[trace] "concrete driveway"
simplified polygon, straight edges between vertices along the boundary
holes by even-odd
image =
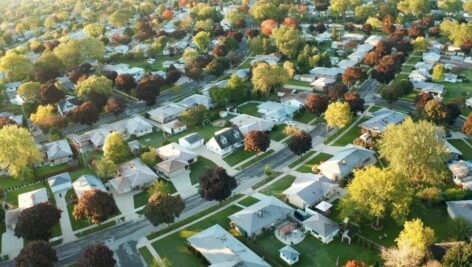
[[[171,181],[176,189],[178,194],[184,199],[194,195],[198,193],[197,189],[193,186],[192,186],[190,178],[190,171],[186,171],[184,172],[171,178]]]
[[[10,259],[11,259],[15,258],[23,247],[23,238],[19,238],[14,235],[14,233],[13,229],[11,229],[7,228],[5,233],[2,234],[2,251],[1,255],[8,255]]]
[[[77,239],[72,228],[67,208],[67,204],[65,199],[66,191],[65,191],[58,193],[54,193],[54,197],[56,202],[56,206],[62,211],[60,219],[60,226],[61,226],[63,242],[65,243],[73,241]]]

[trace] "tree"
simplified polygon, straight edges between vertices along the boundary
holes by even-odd
[[[425,256],[427,252],[429,246],[433,244],[435,238],[434,231],[429,227],[425,227],[421,219],[416,219],[404,222],[404,228],[396,240],[397,247],[401,248],[405,246],[409,247],[410,249],[415,250],[417,254]]]
[[[216,200],[220,202],[224,200],[230,196],[233,189],[237,188],[237,183],[234,177],[228,175],[225,169],[221,167],[214,167],[216,168],[207,169],[199,178],[199,192],[201,197],[208,201]]]
[[[417,110],[422,111],[427,103],[434,98],[428,93],[424,92],[420,94],[419,94],[416,99],[416,103],[415,105],[417,109]]]
[[[367,53],[366,53],[363,60],[364,64],[366,64],[372,66],[377,64],[379,60],[379,58],[376,52],[375,51],[371,51]]]
[[[114,162],[115,163],[120,163],[127,159],[130,155],[131,153],[130,149],[128,145],[124,140],[120,133],[115,131],[115,132],[110,133],[106,138],[103,147],[104,157],[108,158]]]
[[[38,105],[36,112],[31,114],[30,118],[33,124],[39,127],[44,131],[46,131],[50,128],[54,126],[58,126],[58,127],[63,125],[63,121],[62,117],[58,114],[56,113],[55,108],[53,105],[40,105],[39,107]]]
[[[260,94],[269,95],[273,90],[282,85],[288,82],[288,75],[285,69],[275,64],[271,65],[264,63],[259,63],[253,68],[252,73],[252,79],[251,79],[253,86],[253,93]]]
[[[111,23],[112,24],[117,27],[121,27],[123,26],[132,18],[133,14],[130,10],[122,9],[120,9],[111,14],[109,18]]]
[[[400,91],[399,93],[399,87],[395,86],[388,85],[381,88],[381,98],[383,99],[389,104],[396,102],[402,95]]]
[[[135,78],[130,74],[125,74],[120,74],[116,77],[115,82],[115,88],[122,91],[129,92],[130,90],[135,88],[137,84],[136,83]]]
[[[192,107],[181,113],[179,119],[189,128],[194,128],[202,125],[205,120],[209,119],[209,113],[208,109],[204,106],[203,105],[199,105],[196,107]]]
[[[58,224],[61,216],[61,210],[57,209],[54,205],[47,203],[41,203],[36,205],[29,208],[23,209],[18,217],[18,220],[15,226],[14,232],[16,237],[21,237],[27,240],[42,240],[47,241],[51,236],[53,227]]]
[[[118,77],[118,73],[115,71],[101,71],[101,75],[105,77],[111,81],[112,81],[112,85],[115,86],[115,82],[117,77]]]
[[[441,183],[444,175],[445,163],[449,157],[442,141],[437,137],[438,131],[433,124],[425,121],[413,122],[412,118],[407,118],[403,123],[396,125],[390,125],[384,130],[382,138],[378,144],[380,156],[388,161],[391,167],[399,173],[411,178],[415,182],[424,182],[432,184]],[[420,136],[422,138],[414,138]]]
[[[182,72],[176,69],[173,69],[169,68],[166,73],[166,82],[169,84],[173,84],[179,80],[182,75]]]
[[[23,55],[16,54],[15,52],[8,52],[0,61],[0,71],[5,72],[7,81],[18,81],[22,80],[29,79],[32,73],[33,69],[33,64],[29,58]]]
[[[278,8],[276,4],[271,1],[256,1],[250,10],[251,15],[255,20],[260,22],[269,19],[273,19],[277,21],[282,18],[282,11]]]
[[[346,85],[345,85],[341,83],[333,83],[328,85],[323,89],[325,94],[332,100],[335,101],[343,97],[347,92],[348,91]]]
[[[396,247],[386,248],[382,248],[381,252],[381,256],[384,262],[383,261],[384,266],[389,267],[412,267],[421,266],[421,262],[423,261],[423,255],[419,255],[416,250],[412,249],[409,245],[405,245],[400,248]]]
[[[355,114],[358,112],[364,112],[364,108],[365,100],[362,98],[360,96],[356,91],[352,91],[347,93],[346,93],[344,97],[345,101],[349,104],[351,112],[352,112]]]
[[[345,85],[349,86],[356,82],[361,81],[367,78],[367,74],[362,68],[358,67],[348,67],[342,75],[342,79]]]
[[[282,26],[274,31],[273,35],[275,39],[275,44],[277,48],[281,53],[289,58],[293,58],[297,55],[302,44],[301,33],[297,28],[290,27],[286,26]]]
[[[445,70],[445,66],[442,64],[436,64],[433,69],[432,78],[435,81],[442,81],[444,78]]]
[[[152,75],[142,78],[138,84],[135,89],[136,95],[137,98],[146,102],[147,105],[153,105],[155,102],[156,97],[160,94],[160,87],[164,85],[165,84],[165,80],[160,76],[156,75]]]
[[[33,64],[33,76],[35,80],[39,82],[44,83],[50,80],[57,78],[63,70],[64,66],[62,62],[55,54],[49,52],[44,54]]]
[[[14,125],[21,126],[19,125],[13,120],[7,116],[3,116],[5,117],[0,117],[0,129],[1,129],[6,126],[9,125]]]
[[[329,99],[327,96],[315,94],[311,94],[307,99],[305,105],[308,110],[312,113],[319,116],[325,112],[327,108],[329,103]]]
[[[333,128],[337,127],[339,128],[343,128],[349,125],[352,121],[352,115],[350,107],[348,103],[344,102],[334,102],[329,105],[324,115],[325,119],[327,123],[328,127]]]
[[[472,30],[471,23],[459,23],[458,21],[450,19],[445,19],[441,22],[440,27],[440,32],[451,40],[455,46],[460,47],[468,40],[470,40],[470,36],[472,35]]]
[[[67,116],[71,118],[74,122],[77,122],[89,125],[91,125],[95,123],[99,120],[99,116],[100,112],[99,111],[91,101],[86,101],[79,106],[67,113]]]
[[[206,71],[210,74],[217,76],[219,76],[221,75],[230,67],[229,60],[223,57],[215,57],[206,67]]]
[[[89,60],[97,60],[103,58],[105,50],[104,44],[100,41],[94,38],[87,37],[80,39],[70,39],[60,45],[54,49],[54,54],[62,61],[65,66],[70,67],[74,65],[79,65]]]
[[[288,75],[290,79],[293,79],[294,76],[296,71],[295,68],[294,62],[293,64],[292,62],[287,60],[287,61],[284,62],[283,67],[286,70]]]
[[[80,267],[113,267],[116,265],[116,261],[113,257],[113,252],[107,246],[100,244],[95,244],[89,246],[84,250],[80,259],[77,265]]]
[[[463,7],[464,11],[468,13],[472,13],[472,1],[470,0],[466,0],[465,2],[464,0]]]
[[[438,8],[449,14],[454,13],[461,10],[463,5],[461,0],[438,0],[437,2]]]
[[[291,138],[289,143],[288,146],[291,151],[297,155],[301,156],[312,148],[312,138],[313,137],[304,131],[300,130],[296,132],[295,132]]]
[[[54,267],[58,260],[56,253],[56,251],[52,248],[50,244],[44,241],[33,241],[29,242],[24,248],[23,247],[17,257],[14,259],[16,267]]]
[[[112,94],[112,82],[104,76],[99,76],[93,75],[82,81],[79,81],[79,82],[76,87],[77,95],[79,97],[82,99],[86,99],[89,98],[91,93],[93,92],[102,94],[108,96]]]
[[[472,135],[472,113],[469,113],[465,122],[462,127],[462,132],[468,135]]]
[[[202,31],[198,33],[193,37],[193,41],[201,51],[206,51],[210,43],[210,33],[203,31]]]
[[[157,156],[155,152],[155,151],[150,150],[152,151],[149,151],[145,152],[140,155],[140,159],[147,165],[150,166],[154,166],[157,162],[158,161]]]
[[[422,37],[424,36],[424,32],[422,26],[418,24],[414,24],[408,29],[408,33],[409,37],[414,38]]]
[[[446,267],[455,267],[466,266],[470,265],[470,262],[472,262],[472,243],[468,242],[466,242],[454,246],[449,249],[448,249],[443,258],[443,265]]]
[[[97,189],[90,189],[92,190],[85,191],[80,198],[78,204],[74,205],[73,215],[76,219],[80,219],[86,217],[94,224],[99,224],[109,218],[113,214],[117,211],[117,207],[113,198],[109,193],[104,192]]]
[[[260,131],[249,131],[246,135],[244,141],[244,146],[245,150],[249,151],[253,151],[257,153],[264,152],[269,148],[271,140],[269,135],[267,133]]]
[[[159,225],[163,223],[168,224],[172,223],[176,220],[174,219],[179,217],[185,207],[185,203],[180,196],[173,196],[166,193],[156,193],[150,196],[147,204],[144,209],[144,214],[147,219],[155,226]]]
[[[358,170],[354,172],[354,178],[348,186],[347,190],[348,194],[341,201],[341,212],[342,216],[353,217],[357,215],[361,218],[371,219],[375,219],[375,226],[380,227],[380,220],[388,214],[393,218],[399,222],[403,221],[409,213],[409,207],[412,200],[407,181],[404,176],[396,174],[392,169],[381,169],[373,165],[362,170]]]
[[[95,160],[93,164],[94,169],[97,176],[103,179],[106,179],[112,177],[117,171],[117,167],[115,163],[110,159],[106,157],[103,157],[103,158]]]
[[[39,94],[40,84],[39,82],[35,82],[29,81],[31,82],[22,83],[19,87],[17,91],[17,94],[22,98],[25,103],[34,103],[38,101],[39,99]]]
[[[83,31],[91,37],[96,38],[98,38],[104,31],[104,26],[98,23],[92,23],[87,25],[83,28]]]
[[[449,234],[448,234],[451,241],[467,241],[469,236],[472,232],[472,223],[463,217],[457,217],[452,220],[452,223],[449,228]]]
[[[437,99],[434,99],[427,102],[422,111],[424,118],[436,124],[445,124],[447,119],[448,119],[448,111],[445,105]]]
[[[368,265],[361,261],[357,260],[349,260],[345,265],[344,267],[368,267]]]
[[[187,47],[184,51],[182,58],[185,63],[185,64],[189,64],[194,62],[198,55],[198,51],[190,47]]]
[[[125,111],[127,107],[127,104],[125,99],[121,97],[117,96],[113,96],[109,98],[108,98],[104,111],[110,113],[114,113],[112,114],[117,115]]]
[[[430,4],[428,0],[401,0],[397,5],[398,10],[402,12],[407,15],[412,15],[417,17],[421,17],[427,13],[431,10]]]
[[[41,103],[45,105],[49,104],[53,104],[57,103],[65,97],[65,93],[61,90],[56,87],[55,83],[51,81],[41,85],[38,92],[38,97]]]

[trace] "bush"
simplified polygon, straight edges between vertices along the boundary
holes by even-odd
[[[272,175],[273,171],[270,165],[265,165],[264,168],[264,173],[267,177],[268,176]]]
[[[429,187],[421,190],[416,193],[416,197],[421,200],[432,204],[437,204],[443,201],[443,198],[441,194],[441,190],[439,188],[435,187]]]
[[[311,170],[314,174],[318,174],[320,171],[318,168],[319,165],[318,164],[314,164],[311,169]]]
[[[444,199],[447,201],[452,201],[463,200],[472,198],[472,192],[469,190],[462,189],[458,188],[448,188],[444,193]]]

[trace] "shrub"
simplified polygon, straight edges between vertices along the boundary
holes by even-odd
[[[472,192],[468,190],[457,188],[448,188],[444,193],[444,199],[447,201],[454,201],[467,199],[472,198]]]
[[[441,194],[441,190],[439,188],[435,187],[428,187],[421,190],[416,193],[416,197],[421,200],[432,204],[437,204],[444,200]]]

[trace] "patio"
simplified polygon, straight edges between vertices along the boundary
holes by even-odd
[[[295,245],[301,243],[304,239],[306,235],[292,222],[287,221],[283,223],[282,224],[282,225],[278,227],[277,228],[274,233],[277,239],[284,244],[289,245]]]

